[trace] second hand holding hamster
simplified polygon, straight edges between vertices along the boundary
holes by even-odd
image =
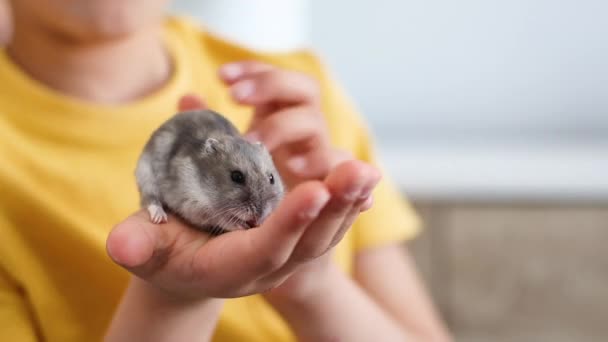
[[[277,205],[283,194],[283,185],[269,153],[261,143],[252,143],[242,138],[237,129],[225,118],[219,114],[209,110],[202,110],[178,113],[158,128],[147,143],[138,162],[135,174],[141,199],[141,206],[148,210],[152,222],[159,224],[167,221],[166,209],[180,217],[194,227],[208,232],[214,235],[235,230],[252,228],[261,224]]]

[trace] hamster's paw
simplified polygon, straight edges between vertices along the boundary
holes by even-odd
[[[168,217],[161,205],[154,204],[150,204],[147,208],[151,221],[155,224],[167,223]]]

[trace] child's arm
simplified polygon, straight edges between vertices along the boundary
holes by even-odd
[[[434,309],[430,299],[424,288],[413,261],[407,251],[399,244],[390,244],[363,250],[356,255],[354,274],[357,282],[366,292],[373,299],[389,314],[395,319],[409,332],[410,336],[414,336],[421,341],[451,341],[450,337]]]
[[[331,341],[335,340],[354,341],[431,341],[442,342],[451,340],[434,311],[430,301],[415,271],[415,267],[409,258],[405,258],[401,246],[394,244],[362,251],[358,254],[355,261],[355,282],[334,266],[328,276],[325,287],[313,296],[296,300],[270,301],[290,324],[300,341]]]
[[[129,341],[209,341],[215,328],[222,305],[223,300],[211,298],[200,298],[196,300],[178,298],[156,288],[137,277],[132,277],[131,281],[114,316],[104,341],[108,342]]]
[[[325,278],[323,287],[310,296],[300,298],[286,297],[282,300],[270,299],[269,301],[286,320],[297,336],[299,341],[306,342],[343,341],[361,342],[376,341],[406,341],[411,340],[405,329],[369,296],[365,292],[360,286],[335,266],[333,264]]]

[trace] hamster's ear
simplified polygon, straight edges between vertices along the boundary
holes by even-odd
[[[205,140],[203,147],[203,155],[213,154],[214,153],[220,150],[220,142],[217,140],[213,138],[209,138]]]

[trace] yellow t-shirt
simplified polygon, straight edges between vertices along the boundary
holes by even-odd
[[[105,239],[112,226],[138,209],[138,197],[133,174],[137,157],[151,132],[175,112],[178,98],[186,92],[202,95],[211,108],[225,114],[241,131],[246,128],[251,115],[250,108],[239,106],[232,102],[225,87],[216,75],[218,67],[227,62],[256,59],[306,73],[318,79],[322,87],[323,107],[334,145],[351,151],[360,159],[373,162],[370,139],[363,122],[350,103],[314,55],[306,51],[283,54],[262,54],[242,48],[212,36],[184,19],[169,18],[165,21],[164,38],[175,64],[175,74],[161,90],[143,99],[126,105],[110,106],[89,103],[63,95],[31,79],[12,63],[4,51],[0,53],[0,341],[94,341],[102,338],[129,278],[128,273],[110,261],[105,250]],[[351,270],[354,253],[358,250],[413,237],[418,228],[417,218],[386,178],[376,190],[374,208],[361,216],[337,249],[335,259],[346,272]],[[286,324],[258,295],[226,301],[213,341],[290,341],[294,339]]]

